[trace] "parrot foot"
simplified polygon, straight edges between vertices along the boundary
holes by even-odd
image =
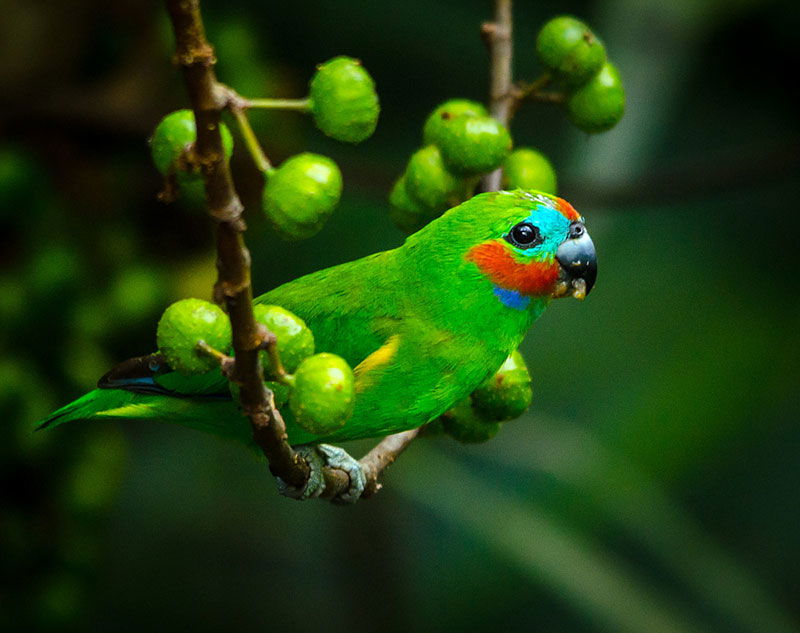
[[[348,490],[335,497],[334,501],[347,504],[356,503],[361,496],[366,486],[366,478],[361,465],[358,460],[349,455],[345,450],[339,447],[327,444],[320,444],[317,448],[325,457],[326,465],[330,467],[340,469],[344,471],[348,474],[350,481],[350,486]]]
[[[348,474],[350,481],[350,486],[347,491],[337,496],[334,501],[351,504],[357,502],[366,487],[366,477],[360,464],[342,448],[326,444],[315,445],[305,445],[293,447],[295,451],[306,460],[310,471],[309,478],[304,486],[300,488],[288,485],[281,479],[277,478],[279,493],[287,497],[298,500],[304,500],[318,497],[324,492],[325,482],[322,471],[325,466],[342,470]]]
[[[278,485],[279,494],[299,501],[318,497],[324,491],[325,485],[322,469],[325,465],[325,461],[314,445],[302,445],[293,447],[295,451],[305,460],[309,467],[309,477],[304,486],[300,488],[289,485],[277,476],[276,480]]]

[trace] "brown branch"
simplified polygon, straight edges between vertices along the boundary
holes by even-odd
[[[481,28],[481,33],[489,49],[490,57],[490,112],[493,117],[505,125],[509,123],[512,115],[513,95],[512,63],[513,55],[513,41],[512,0],[495,0],[495,14],[493,22],[484,23]],[[482,180],[482,191],[495,191],[501,189],[502,175],[502,169],[498,169],[484,176]]]
[[[240,387],[239,396],[242,407],[251,422],[254,440],[267,458],[272,474],[294,488],[302,488],[310,477],[309,465],[289,446],[285,423],[275,405],[272,392],[265,387],[259,352],[266,348],[274,368],[283,374],[273,335],[257,324],[253,315],[250,270],[250,255],[243,238],[246,227],[242,217],[243,206],[235,190],[228,163],[224,156],[220,128],[221,111],[227,108],[232,111],[248,136],[249,126],[243,112],[251,104],[216,79],[214,50],[206,39],[198,0],[166,0],[176,39],[176,61],[182,68],[196,123],[197,139],[189,159],[202,170],[209,213],[216,223],[216,234],[218,278],[214,290],[215,300],[226,307],[232,325],[234,357],[228,357],[201,343],[202,350],[217,359],[226,375]],[[377,478],[417,435],[418,429],[386,437],[360,461],[367,479],[366,497],[380,489]],[[321,497],[331,499],[347,491],[350,486],[350,478],[344,471],[327,467],[322,470],[326,486]],[[263,172],[269,170],[270,165],[253,135],[247,148],[255,155]]]
[[[387,467],[391,465],[421,432],[421,427],[386,437],[361,459],[360,463],[367,479],[366,487],[362,496],[367,497],[371,496],[378,492],[382,486],[377,479]]]
[[[240,402],[253,428],[253,438],[268,459],[271,472],[291,486],[302,487],[309,478],[309,466],[288,444],[284,420],[275,407],[272,393],[265,387],[259,353],[262,341],[252,310],[252,291],[250,275],[250,255],[243,238],[245,226],[242,216],[243,206],[235,190],[229,166],[224,156],[220,131],[221,112],[228,104],[228,92],[217,81],[214,69],[215,61],[214,51],[206,38],[200,13],[199,0],[166,0],[176,39],[176,61],[181,66],[196,122],[197,138],[194,148],[194,159],[201,168],[209,211],[216,224],[216,234],[218,278],[214,290],[214,298],[225,306],[231,321],[235,359],[231,377],[240,387]]]

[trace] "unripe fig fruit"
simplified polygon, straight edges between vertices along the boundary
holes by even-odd
[[[294,373],[302,361],[314,353],[314,336],[303,320],[291,312],[279,306],[258,304],[253,307],[255,319],[275,335],[277,341],[276,345],[284,370],[289,373]],[[266,373],[270,373],[270,361],[267,353],[262,351],[261,360]]]
[[[335,354],[321,353],[307,358],[300,364],[294,376],[294,382],[289,398],[289,407],[298,425],[316,435],[326,435],[342,427],[352,412],[355,398],[354,379],[353,372],[345,360]]]
[[[469,396],[455,405],[441,416],[442,424],[445,432],[458,441],[464,443],[481,443],[487,441],[496,435],[500,428],[500,423],[485,419],[473,408]]]
[[[496,373],[475,390],[472,395],[472,403],[475,408],[483,417],[500,422],[515,419],[524,413],[530,405],[532,400],[531,379],[525,363],[519,351],[514,351],[506,360]]]
[[[596,75],[572,94],[566,102],[567,116],[570,121],[583,132],[596,133],[607,131],[616,125],[623,116],[625,107],[625,93],[620,76],[616,68],[610,63],[606,63]]]
[[[582,21],[570,16],[561,16],[552,19],[545,24],[539,32],[536,43],[537,54],[542,64],[555,73],[557,77],[572,85],[582,85],[597,73],[606,61],[606,52],[603,44]]]
[[[340,171],[335,162],[325,156],[309,153],[302,153],[288,159],[279,167],[269,174],[262,197],[265,212],[278,233],[287,240],[304,239],[312,236],[319,231],[338,203],[342,189],[342,179]]]
[[[452,173],[462,175],[472,175],[491,171],[499,167],[512,148],[512,139],[507,129],[499,122],[491,117],[475,116],[461,116],[454,119],[451,124],[443,128],[438,144],[445,165]]]
[[[196,139],[196,128],[193,110],[183,109],[171,113],[163,118],[157,126],[150,141],[152,158],[156,167],[162,175],[167,175],[173,165]],[[233,139],[229,129],[225,124],[221,122],[220,129],[225,157],[229,160],[233,150]],[[183,171],[183,175],[200,177],[199,172],[189,172]],[[175,168],[177,176],[181,171],[176,163]]]
[[[426,224],[431,219],[430,212],[423,208],[408,195],[406,185],[406,176],[405,174],[394,183],[389,198],[390,205],[389,217],[396,226],[405,232],[410,233],[414,232]]]
[[[231,328],[229,318],[218,305],[198,299],[184,299],[174,303],[165,310],[158,324],[157,331],[157,343],[160,351],[173,369],[183,374],[197,374],[212,370],[218,366],[217,360],[197,350],[198,341],[204,341],[213,348],[223,353],[229,353],[231,346]]]
[[[484,117],[488,116],[488,112],[485,107],[479,102],[463,99],[451,99],[439,105],[427,118],[423,130],[423,140],[426,145],[434,144],[438,145],[443,132],[455,118],[462,116],[480,116]]]
[[[557,180],[555,171],[549,160],[540,152],[531,148],[517,148],[505,160],[503,164],[503,188],[507,190],[519,189],[532,189],[555,195],[557,190]]]
[[[339,56],[319,65],[310,83],[310,107],[317,127],[327,135],[338,140],[357,144],[369,137],[375,130],[379,112],[379,103],[372,78],[362,66],[360,61],[349,57]]]
[[[441,212],[460,203],[463,199],[465,188],[464,179],[456,176],[446,169],[439,149],[434,145],[429,145],[415,152],[409,161],[405,176],[406,190],[409,197],[424,208],[437,212]]]

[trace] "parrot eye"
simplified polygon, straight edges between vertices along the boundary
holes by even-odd
[[[535,226],[528,222],[521,222],[513,227],[505,237],[506,240],[513,245],[522,248],[531,248],[542,243],[542,238],[539,229]]]

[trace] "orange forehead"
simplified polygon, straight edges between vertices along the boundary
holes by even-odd
[[[557,210],[569,220],[572,221],[576,221],[580,219],[580,216],[570,203],[565,200],[561,198],[556,198],[556,206]]]

